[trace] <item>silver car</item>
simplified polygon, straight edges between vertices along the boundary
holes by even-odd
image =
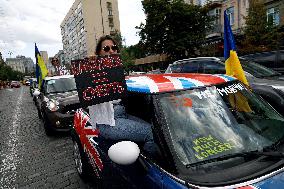
[[[248,59],[240,58],[241,64],[244,70],[249,83],[254,92],[258,94],[271,104],[278,112],[284,115],[284,76],[277,72],[271,69],[256,63]],[[221,74],[225,73],[224,59],[215,57],[198,57],[196,58],[192,58],[180,60],[176,61],[169,65],[165,73],[200,73]]]

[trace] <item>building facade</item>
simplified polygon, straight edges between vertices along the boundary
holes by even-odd
[[[63,45],[63,50],[65,55],[65,59],[66,63],[70,63],[72,59],[76,59],[83,58],[94,55],[94,54],[98,39],[103,35],[113,35],[117,32],[120,32],[120,27],[118,7],[118,0],[75,0],[75,1],[60,25]]]
[[[264,0],[264,3],[266,7],[267,21],[271,23],[276,26],[283,26],[284,24],[284,1],[282,0]]]
[[[54,56],[54,58],[57,58],[59,62],[60,65],[65,65],[66,64],[64,52],[63,50],[59,50],[58,53],[57,52]]]
[[[16,56],[16,58],[6,58],[6,64],[12,68],[12,70],[22,72],[20,73],[24,73],[28,74],[31,73],[35,71],[35,65],[33,61],[30,57],[20,56]]]

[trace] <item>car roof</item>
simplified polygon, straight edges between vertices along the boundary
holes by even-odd
[[[55,79],[68,78],[72,78],[75,76],[73,75],[60,75],[62,76],[57,76],[47,77],[46,76],[44,80],[51,80]]]
[[[197,57],[195,58],[191,58],[178,60],[172,63],[172,65],[178,64],[182,63],[180,64],[185,63],[190,61],[201,60],[213,60],[220,61],[220,59],[216,57]]]
[[[236,78],[228,76],[224,74],[208,74],[186,73],[171,73],[167,74],[149,74],[133,76],[127,76],[126,78],[127,90],[136,92],[145,93],[157,93],[174,91],[187,89],[191,89],[204,86],[209,86],[224,83],[230,81],[236,80]]]

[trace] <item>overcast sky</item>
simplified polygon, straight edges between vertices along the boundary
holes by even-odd
[[[61,23],[74,1],[75,0],[0,0],[0,50],[4,58],[14,57],[18,55],[23,55],[27,57],[31,57],[34,61],[34,43],[36,42],[39,50],[48,52],[49,57],[53,56],[62,48],[62,41],[60,27]],[[120,27],[122,35],[126,40],[126,44],[127,46],[135,44],[139,41],[139,37],[136,34],[135,26],[139,26],[141,22],[145,22],[145,16],[142,7],[141,0],[118,0],[120,19]]]

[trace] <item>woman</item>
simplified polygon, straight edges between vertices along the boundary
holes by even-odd
[[[94,105],[89,107],[89,110],[91,121],[92,126],[99,129],[101,137],[115,141],[128,140],[139,143],[144,143],[144,151],[151,153],[155,150],[152,133],[151,124],[148,123],[136,117],[132,116],[126,114],[124,107],[121,103],[121,100],[117,100]],[[114,54],[119,52],[119,50],[116,41],[112,37],[108,36],[104,36],[99,39],[96,49],[96,56],[102,56]]]

